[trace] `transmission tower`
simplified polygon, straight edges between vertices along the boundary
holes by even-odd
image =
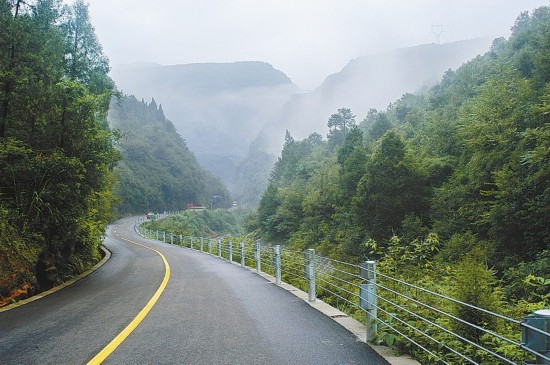
[[[443,25],[441,24],[437,24],[439,25],[432,25],[432,32],[434,35],[436,39],[437,44],[441,44],[441,35],[443,32]]]

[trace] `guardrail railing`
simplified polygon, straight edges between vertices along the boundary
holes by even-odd
[[[308,293],[308,301],[322,300],[365,324],[368,342],[383,342],[391,347],[398,342],[412,353],[422,352],[421,357],[425,363],[444,364],[550,364],[550,310],[540,310],[520,320],[507,317],[460,301],[451,297],[402,280],[377,270],[375,262],[369,261],[356,265],[316,255],[313,249],[302,252],[285,249],[278,245],[272,246],[256,242],[235,242],[227,239],[217,238],[190,237],[140,228],[141,220],[136,222],[136,232],[145,237],[203,252],[257,271],[266,273],[275,277],[276,284],[288,283]],[[473,321],[465,321],[464,317],[477,319]]]

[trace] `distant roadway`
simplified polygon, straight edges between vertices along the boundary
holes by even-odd
[[[351,333],[295,296],[252,272],[203,253],[142,238],[133,231],[133,219],[127,219],[110,226],[104,245],[112,254],[111,258],[95,272],[72,285],[28,304],[0,313],[0,364],[85,364],[91,362],[114,364],[389,364],[365,344],[357,340]]]

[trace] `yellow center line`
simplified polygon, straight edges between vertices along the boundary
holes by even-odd
[[[132,321],[104,348],[93,358],[86,364],[90,365],[101,364],[135,329],[141,322],[156,303],[167,285],[170,278],[170,267],[165,257],[161,252],[149,247],[128,239],[120,237],[122,239],[155,252],[162,258],[165,268],[165,274],[163,280],[151,299]]]

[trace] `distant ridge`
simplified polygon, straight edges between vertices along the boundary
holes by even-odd
[[[360,122],[371,108],[384,109],[404,94],[435,84],[447,69],[456,69],[463,63],[488,50],[492,39],[484,38],[439,45],[429,44],[395,50],[384,54],[368,55],[351,60],[340,72],[328,76],[322,84],[313,91],[304,93],[282,72],[265,62],[255,61],[228,63],[200,63],[164,66],[152,64],[144,64],[112,69],[111,75],[123,93],[135,95],[139,99],[150,100],[154,98],[162,104],[164,113],[173,123],[201,164],[220,178],[230,189],[235,198],[243,202],[256,202],[264,187],[273,163],[284,141],[285,130],[289,130],[294,138],[301,139],[314,132],[327,136],[327,119],[341,107],[350,108]]]
[[[326,124],[331,114],[336,113],[339,108],[350,108],[358,123],[363,119],[371,108],[383,109],[407,92],[414,92],[424,87],[428,87],[438,82],[446,70],[457,68],[467,61],[488,50],[492,40],[488,38],[482,38],[439,45],[429,44],[395,50],[387,53],[363,56],[352,60],[339,72],[328,76],[318,88],[309,93],[294,94],[272,119],[268,121],[251,146],[247,156],[238,167],[229,188],[238,200],[255,204],[259,201],[260,195],[267,183],[269,173],[284,142],[285,130],[288,130],[295,139],[300,140],[316,131],[326,138],[328,130]]]
[[[360,122],[371,108],[384,109],[392,102],[408,92],[415,92],[421,88],[431,86],[438,82],[446,70],[455,69],[465,62],[487,51],[492,41],[490,38],[480,38],[439,45],[435,44],[424,44],[418,46],[398,49],[387,53],[363,56],[352,60],[339,72],[328,76],[318,88],[309,93],[296,94],[284,105],[276,116],[268,122],[260,134],[269,145],[270,152],[279,152],[284,139],[284,132],[288,129],[295,138],[302,139],[314,131],[326,136],[327,131],[326,123],[330,115],[342,107],[350,108]],[[277,138],[264,138],[276,136]]]
[[[238,162],[246,155],[248,146],[257,135],[267,120],[271,119],[297,88],[285,74],[267,63],[255,61],[228,63],[200,63],[164,66],[148,64],[132,67],[113,68],[111,75],[120,90],[127,94],[135,95],[139,99],[150,100],[154,98],[161,103],[166,117],[172,120],[177,130],[186,140],[187,144],[202,165],[227,182],[232,174]]]
[[[229,192],[220,180],[202,167],[179,134],[170,120],[166,119],[161,108],[154,99],[149,103],[137,99],[133,96],[125,96],[119,100],[112,101],[108,119],[111,127],[119,130],[123,137],[117,142],[123,158],[115,169],[118,176],[117,193],[120,199],[117,212],[121,215],[132,213],[144,213],[149,211],[178,210],[185,209],[187,204],[192,203],[207,205],[212,202],[212,196],[218,196],[218,206],[229,207],[231,203]]]
[[[116,66],[115,68],[119,70],[135,69],[151,67],[160,67],[161,65],[156,63],[144,62],[135,62],[137,63],[124,64]]]

